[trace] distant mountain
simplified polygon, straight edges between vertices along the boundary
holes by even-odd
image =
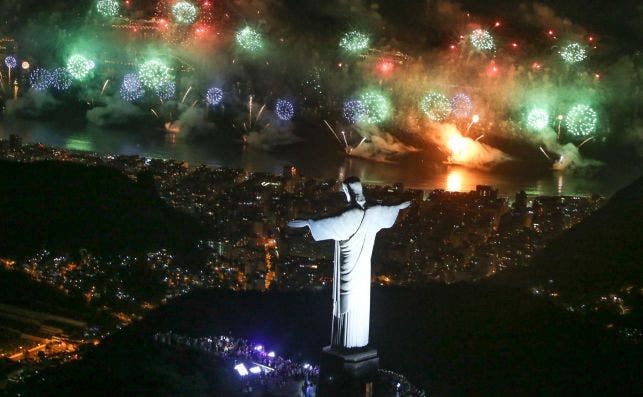
[[[590,298],[619,291],[623,287],[640,285],[643,280],[643,177],[639,177],[635,182],[619,191],[601,208],[581,222],[559,236],[535,256],[530,268],[510,270],[499,274],[496,281],[528,286],[549,284],[552,279],[551,287],[573,300]]]
[[[52,250],[76,250],[86,248],[96,253],[117,253],[128,254],[145,252],[152,249],[164,247],[181,252],[188,252],[203,235],[203,229],[195,219],[172,208],[164,203],[149,184],[140,183],[132,180],[117,170],[101,166],[85,166],[80,164],[50,161],[29,163],[0,161],[0,256],[21,255],[29,254],[41,248]]]

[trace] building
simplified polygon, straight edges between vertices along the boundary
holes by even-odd
[[[476,192],[478,196],[483,197],[487,197],[494,200],[497,199],[498,193],[498,189],[493,189],[491,186],[487,185],[476,185]]]
[[[17,149],[21,147],[22,145],[22,139],[19,135],[15,134],[11,134],[9,138],[9,145],[11,149]]]
[[[513,205],[514,210],[518,211],[522,212],[521,213],[525,211],[527,206],[527,195],[525,191],[521,191],[517,193],[516,192],[515,201]]]
[[[298,171],[296,167],[292,165],[288,165],[283,167],[282,176],[287,179],[296,177],[298,175]]]

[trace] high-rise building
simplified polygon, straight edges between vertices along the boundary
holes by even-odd
[[[496,199],[498,195],[498,191],[497,189],[493,189],[491,186],[487,185],[476,185],[476,192],[478,196],[483,197],[487,197],[491,199]]]
[[[292,165],[288,165],[283,167],[282,176],[285,178],[293,178],[297,176],[298,175],[298,171],[296,167]]]
[[[527,204],[527,195],[525,191],[521,191],[517,193],[516,192],[515,201],[513,205],[514,210],[518,211],[523,212],[526,210]]]
[[[16,149],[21,147],[22,145],[22,139],[19,135],[15,134],[11,134],[9,137],[9,144],[12,149]]]

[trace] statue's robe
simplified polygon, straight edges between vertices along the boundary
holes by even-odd
[[[333,288],[333,324],[331,336],[331,346],[337,349],[356,348],[368,345],[369,337],[370,295],[371,273],[371,258],[375,237],[378,231],[384,228],[390,228],[396,220],[399,210],[397,206],[388,206],[376,205],[368,207],[364,210],[359,207],[351,208],[338,215],[310,221],[309,225],[313,238],[317,241],[330,239],[335,240],[334,275]]]

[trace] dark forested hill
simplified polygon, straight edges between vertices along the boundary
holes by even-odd
[[[530,267],[502,273],[498,276],[498,280],[527,285],[545,284],[552,279],[556,289],[572,298],[586,298],[619,291],[623,287],[640,284],[643,279],[643,178],[639,178],[635,182],[619,191],[601,208],[580,223],[556,238],[544,249],[536,255]]]
[[[138,253],[157,248],[164,247],[181,252],[188,251],[202,235],[203,229],[193,218],[171,208],[160,199],[153,189],[130,179],[118,171],[105,167],[90,167],[78,164],[55,162],[20,163],[0,161],[0,255],[19,255],[32,253],[39,248],[70,250],[86,248],[99,253]]]
[[[414,383],[426,389],[431,396],[580,396],[636,395],[640,385],[640,349],[620,340],[599,325],[575,313],[570,313],[524,291],[504,287],[460,284],[456,285],[434,285],[418,288],[374,288],[372,297],[371,342],[379,349],[382,367],[405,374]],[[184,396],[227,395],[220,388],[225,376],[215,363],[182,350],[169,350],[153,344],[153,332],[171,330],[184,335],[199,336],[226,334],[245,337],[296,360],[318,362],[321,347],[329,343],[331,307],[330,291],[320,292],[263,293],[208,290],[194,292],[173,301],[139,322],[108,339],[84,359],[42,374],[46,381],[27,383],[22,389],[24,395],[70,396],[75,395],[109,396],[141,395],[150,396],[180,395]]]

